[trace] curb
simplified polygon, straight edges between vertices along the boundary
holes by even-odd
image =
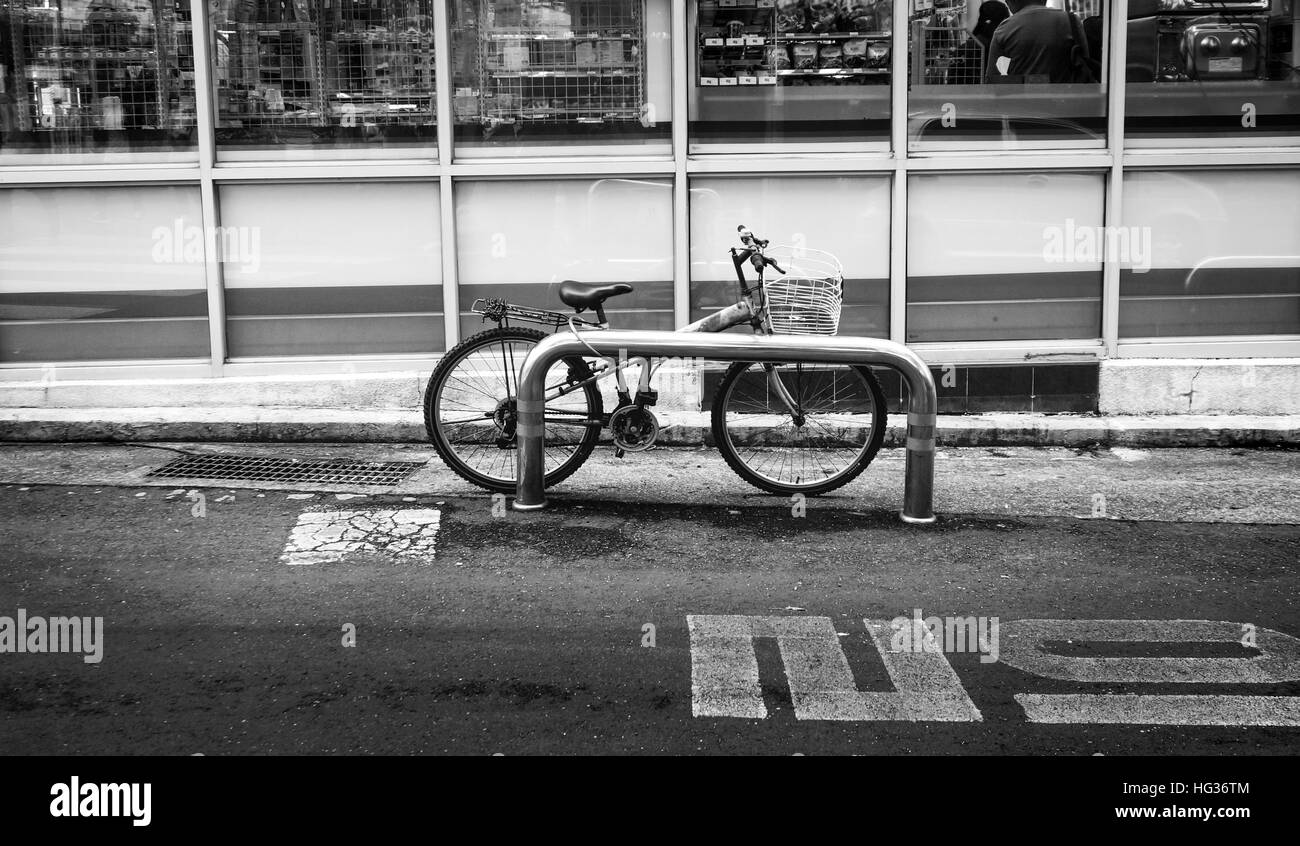
[[[0,441],[36,443],[96,442],[234,442],[427,443],[426,431],[418,413],[396,410],[363,411],[338,409],[270,408],[201,409],[169,408],[133,409],[9,409],[0,409]],[[936,439],[940,446],[959,447],[1023,446],[1080,447],[1091,445],[1147,447],[1293,447],[1300,443],[1300,416],[1211,416],[1175,415],[1151,417],[1007,414],[943,415],[937,418]],[[667,446],[699,446],[713,443],[707,413],[660,412],[661,431],[658,443]],[[892,414],[885,440],[886,446],[903,446],[905,415]]]

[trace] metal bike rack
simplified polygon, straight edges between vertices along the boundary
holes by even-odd
[[[581,339],[570,333],[558,333],[542,340],[525,358],[520,372],[517,399],[518,421],[517,495],[512,508],[523,511],[545,508],[544,479],[544,377],[550,367],[565,356],[598,354],[613,357],[693,357],[748,362],[821,363],[886,366],[901,372],[909,388],[904,500],[901,516],[906,523],[934,523],[932,504],[937,396],[934,381],[926,364],[906,346],[885,340],[831,336],[761,336],[687,332],[614,330],[583,332]]]

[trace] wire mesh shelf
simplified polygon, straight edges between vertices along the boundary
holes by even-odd
[[[480,78],[478,116],[486,124],[543,123],[599,123],[640,120],[645,100],[644,29],[641,0],[611,0],[607,2],[576,1],[565,4],[567,13],[544,17],[541,4],[509,3],[486,3],[481,10],[479,48]]]

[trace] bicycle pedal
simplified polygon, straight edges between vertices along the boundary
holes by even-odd
[[[626,452],[623,448],[615,448],[614,453],[614,457],[622,460],[625,456]]]

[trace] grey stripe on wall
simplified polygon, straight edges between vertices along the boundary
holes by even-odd
[[[28,293],[0,292],[0,362],[25,364],[66,361],[107,361],[210,357],[206,291],[198,290],[131,290],[125,291],[57,291]]]
[[[308,287],[268,287],[228,288],[225,292],[227,314],[233,316],[296,316],[342,314],[401,314],[442,312],[442,284],[401,285],[322,286]]]
[[[0,292],[0,321],[15,320],[73,320],[207,317],[207,292],[203,290],[126,290],[122,291],[88,291]]]
[[[210,352],[207,317],[163,318],[113,321],[80,319],[54,322],[0,322],[0,362],[24,364],[69,361],[109,361],[154,359],[209,358]]]
[[[228,354],[232,358],[287,356],[425,354],[441,352],[445,345],[445,330],[442,317],[442,286],[438,284],[393,285],[227,288],[226,293]]]
[[[442,315],[379,314],[359,316],[299,316],[260,318],[232,317],[227,320],[228,351],[231,358],[279,356],[366,355],[389,354],[429,354],[443,351],[445,338]]]
[[[605,311],[612,326],[623,329],[648,330],[670,330],[675,328],[673,318],[673,282],[661,280],[632,282],[634,292],[614,297],[606,301]],[[565,313],[573,313],[572,309],[561,302],[557,292],[558,284],[542,283],[503,283],[487,284],[480,283],[459,285],[461,339],[496,325],[483,322],[481,316],[469,310],[477,298],[499,298],[511,303]],[[587,284],[609,284],[600,280],[580,280]],[[593,313],[588,312],[583,316],[594,317]]]
[[[907,342],[989,341],[1095,338],[1101,335],[1102,270],[1053,273],[953,275],[908,278]]]
[[[1154,269],[1140,274],[1127,270],[1121,271],[1120,337],[1176,337],[1208,335],[1300,334],[1300,268],[1257,267],[1253,268],[1217,268],[1193,272],[1189,269]]]
[[[844,296],[838,334],[866,337],[889,338],[889,283],[887,279],[850,278],[844,281]],[[741,296],[738,284],[734,281],[693,281],[691,287],[691,321],[697,320],[713,312],[738,302]],[[749,327],[741,326],[728,331],[750,333]]]

